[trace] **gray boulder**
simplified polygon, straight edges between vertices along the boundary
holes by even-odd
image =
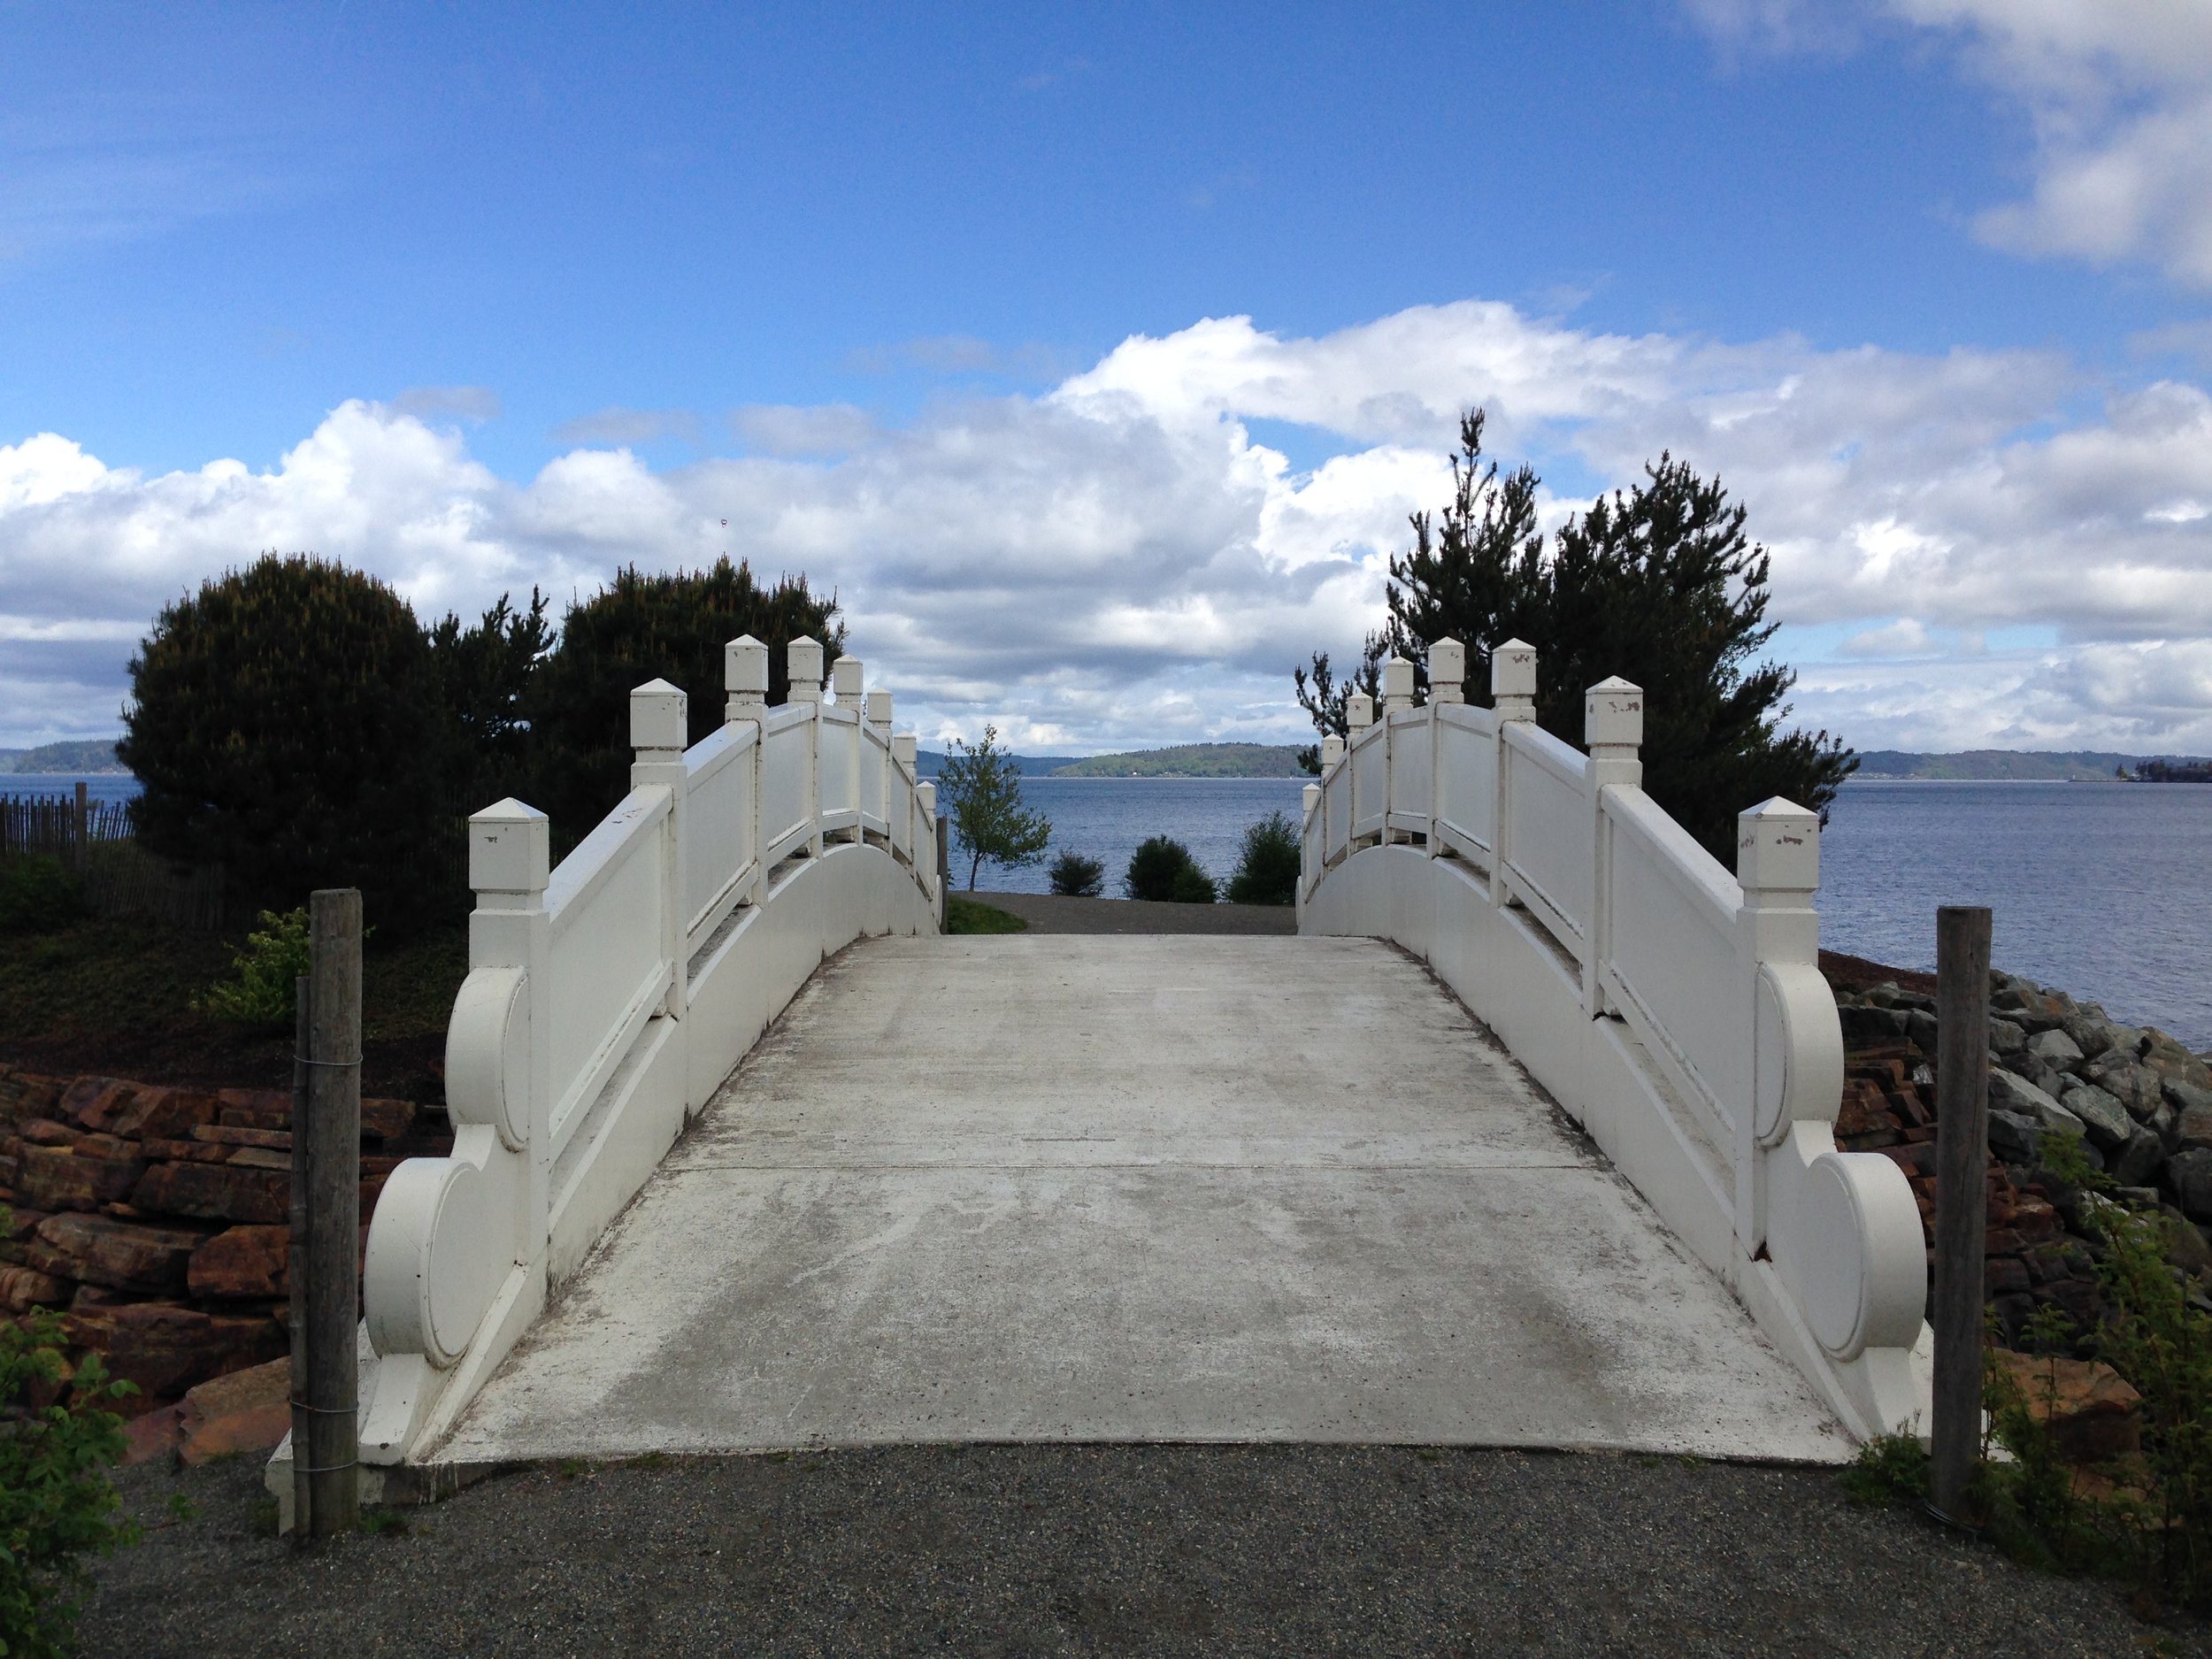
[[[2212,1243],[2208,1243],[2203,1232],[2171,1206],[2162,1206],[2162,1213],[2175,1222],[2166,1258],[2170,1263],[2193,1275],[2212,1268]]]
[[[2113,1151],[2108,1164],[2117,1184],[2122,1187],[2136,1187],[2147,1184],[2165,1160],[2166,1151],[2162,1139],[2148,1126],[2131,1125],[2131,1133],[2125,1142]]]
[[[2212,1106],[2190,1107],[2177,1114],[2173,1131],[2173,1143],[2177,1151],[2188,1151],[2212,1147]]]
[[[2001,1110],[2034,1120],[2039,1128],[2055,1130],[2081,1138],[2085,1132],[2083,1121],[2037,1086],[2005,1070],[1992,1070],[1989,1081],[1989,1100],[1993,1113]]]
[[[2100,1087],[2070,1078],[2065,1080],[2072,1086],[2057,1096],[2057,1103],[2081,1121],[2093,1142],[2108,1151],[2129,1142],[2138,1127],[2118,1100]],[[2154,1142],[2160,1138],[2153,1132],[2145,1131]]]
[[[2192,1110],[2212,1110],[2212,1091],[2184,1081],[2168,1079],[2162,1082],[2162,1092],[2165,1099],[2178,1113],[2185,1114]]]
[[[2023,1027],[2008,1019],[1992,1016],[1989,1021],[1989,1045],[1991,1051],[2008,1060],[2021,1054],[2027,1045],[2027,1034]]]
[[[2039,1163],[2039,1143],[2043,1126],[2033,1118],[2000,1109],[1990,1111],[1988,1136],[1990,1149],[2006,1164],[2032,1167]]]
[[[1847,1050],[1871,1048],[1905,1036],[1906,1010],[1867,1005],[1843,1005],[1837,1010],[1845,1046]]]
[[[2140,1121],[2150,1119],[2163,1102],[2161,1082],[2156,1074],[2136,1060],[2130,1051],[2117,1047],[2087,1062],[2078,1075],[2118,1099],[2131,1117]]]
[[[2070,1071],[2086,1058],[2078,1046],[2062,1029],[2054,1028],[2037,1033],[2028,1039],[2025,1047],[2028,1057],[2041,1066],[2061,1071]]]
[[[2182,1211],[2192,1222],[2212,1222],[2212,1148],[2196,1148],[2176,1155],[2168,1160],[2164,1171],[2165,1182]]]
[[[1931,1013],[1916,1009],[1905,1010],[1906,1036],[1925,1054],[1932,1058],[1938,1052],[1939,1026],[1936,1018]]]
[[[2113,1030],[2109,1024],[2093,1012],[2079,1012],[2067,1018],[2061,1027],[2087,1057],[2093,1057],[2110,1050],[2114,1042]]]

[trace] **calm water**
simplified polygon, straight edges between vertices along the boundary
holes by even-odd
[[[1823,840],[1823,941],[1828,947],[1909,967],[1933,968],[1935,908],[1945,903],[1987,904],[1992,910],[1995,964],[2103,1004],[2116,1018],[2162,1027],[2200,1050],[2212,1042],[2212,786],[2097,783],[1936,783],[1863,781],[1845,786]]]
[[[2038,783],[1930,783],[1869,781],[1846,785],[1823,841],[1823,941],[1828,947],[1912,968],[1933,967],[1934,910],[1941,903],[1984,903],[1993,908],[1997,964],[2104,1004],[2116,1018],[2162,1026],[2199,1049],[2212,1046],[2212,786]],[[1234,867],[1244,826],[1279,810],[1297,817],[1302,780],[1099,780],[1033,778],[1023,781],[1025,800],[1054,822],[1053,852],[1073,849],[1106,864],[1110,895],[1138,843],[1158,833],[1181,839],[1211,875],[1225,879]],[[1010,872],[984,868],[979,887],[1047,892],[1045,865]],[[70,794],[74,777],[2,776],[0,795]],[[94,799],[123,799],[137,792],[133,778],[89,778]]]
[[[130,800],[141,792],[137,780],[127,774],[25,774],[0,773],[0,796],[73,796],[75,784],[81,777],[87,782],[88,798],[93,801]]]

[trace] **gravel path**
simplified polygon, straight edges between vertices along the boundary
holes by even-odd
[[[1640,1456],[1400,1448],[1059,1447],[918,1448],[518,1471],[411,1515],[407,1533],[349,1537],[304,1557],[254,1531],[257,1459],[188,1471],[127,1471],[126,1494],[151,1517],[169,1491],[185,1490],[204,1511],[109,1563],[82,1630],[88,1653],[141,1659],[262,1655],[1059,1654],[2007,1655],[2062,1656],[2212,1654],[2206,1627],[2139,1624],[2105,1588],[2026,1572],[1910,1515],[1850,1508],[1832,1472]]]
[[[979,890],[971,895],[963,890],[961,895],[1024,918],[1032,933],[1146,934],[1164,933],[1238,934],[1296,934],[1294,907],[1222,903],[1210,905],[1098,898],[1092,899]]]

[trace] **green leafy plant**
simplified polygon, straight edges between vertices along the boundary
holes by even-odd
[[[1843,1471],[1843,1486],[1848,1500],[1863,1507],[1886,1507],[1915,1503],[1927,1498],[1930,1483],[1927,1452],[1912,1435],[1883,1435],[1869,1440],[1861,1447],[1855,1461]]]
[[[77,883],[59,857],[50,855],[31,855],[0,859],[0,934],[32,934],[51,932],[77,918],[83,912],[82,896]]]
[[[1071,851],[1063,851],[1051,865],[1048,874],[1052,894],[1066,896],[1097,897],[1102,893],[1105,871],[1102,862]]]
[[[981,863],[987,861],[1010,869],[1042,860],[1052,832],[1049,819],[1024,807],[1018,764],[1010,753],[997,745],[995,726],[987,725],[981,741],[972,746],[956,738],[936,778],[937,789],[956,840],[971,853],[969,889],[973,891]]]
[[[1193,903],[1213,903],[1217,897],[1214,885],[1184,843],[1162,834],[1147,840],[1133,852],[1123,879],[1124,891],[1130,899]]]
[[[191,1004],[197,1012],[256,1029],[277,1032],[291,1030],[296,1017],[296,979],[309,972],[311,956],[308,911],[303,906],[284,913],[265,910],[260,913],[261,930],[249,933],[245,948],[233,956],[234,978],[216,984]]]
[[[51,1312],[39,1311],[19,1320],[0,1322],[0,1397],[7,1417],[0,1430],[0,1651],[12,1658],[62,1655],[73,1650],[74,1623],[91,1578],[85,1559],[138,1541],[140,1528],[125,1514],[105,1470],[122,1457],[121,1418],[102,1402],[137,1392],[133,1384],[109,1379],[96,1354],[84,1358],[73,1377],[64,1358],[62,1322]]]
[[[1227,897],[1231,902],[1271,905],[1293,905],[1303,859],[1301,828],[1285,813],[1279,811],[1247,827],[1243,834],[1239,863],[1228,883]]]

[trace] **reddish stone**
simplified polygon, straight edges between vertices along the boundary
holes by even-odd
[[[2023,1197],[2017,1204],[2012,1222],[2013,1229],[2030,1243],[2044,1241],[2056,1238],[2062,1231],[2062,1223],[2055,1208],[2040,1197]]]
[[[24,1199],[35,1207],[48,1210],[97,1210],[104,1203],[129,1197],[145,1166],[142,1162],[78,1156],[64,1148],[26,1147],[18,1184]]]
[[[188,1262],[205,1236],[194,1231],[119,1220],[104,1215],[57,1214],[42,1224],[31,1252],[31,1265],[50,1273],[119,1290],[158,1295],[179,1294],[185,1288]]]
[[[289,1228],[280,1225],[235,1226],[205,1241],[192,1256],[188,1281],[192,1296],[205,1299],[282,1298],[288,1295]]]
[[[1894,1125],[1878,1089],[1864,1082],[1847,1083],[1836,1125],[1836,1133],[1840,1136],[1856,1137],[1893,1129]]]
[[[289,1152],[279,1152],[259,1147],[240,1147],[228,1149],[224,1163],[229,1166],[261,1170],[288,1171],[292,1166]]]
[[[403,1138],[413,1125],[417,1111],[414,1103],[407,1101],[380,1098],[365,1098],[360,1102],[362,1126],[365,1137],[372,1137],[380,1141],[391,1141]]]
[[[290,1363],[288,1356],[224,1375],[191,1388],[181,1403],[183,1432],[179,1457],[186,1466],[197,1466],[224,1455],[274,1448],[290,1429]]]
[[[0,1265],[0,1310],[11,1315],[23,1314],[35,1306],[61,1306],[66,1302],[72,1291],[67,1280],[28,1266]]]
[[[25,1144],[33,1145],[73,1147],[81,1132],[73,1125],[45,1118],[32,1118],[22,1122],[17,1132]]]
[[[220,1163],[227,1156],[228,1148],[220,1145],[187,1140],[158,1139],[142,1142],[145,1155],[150,1159],[181,1162]]]
[[[142,1086],[130,1103],[117,1114],[111,1131],[118,1135],[150,1140],[188,1136],[193,1128],[213,1120],[219,1106],[214,1095],[203,1092],[158,1086]]]
[[[2015,1230],[2001,1228],[1990,1228],[1985,1231],[1985,1253],[1990,1256],[2018,1256],[2026,1247],[2026,1242]]]
[[[122,1462],[127,1467],[152,1462],[175,1451],[181,1440],[184,1408],[181,1402],[147,1411],[127,1425],[124,1430],[126,1449]]]
[[[70,1079],[21,1071],[12,1067],[0,1066],[0,1122],[14,1122],[28,1117],[53,1115]]]
[[[141,1210],[237,1223],[278,1224],[286,1220],[289,1200],[289,1179],[286,1173],[219,1164],[172,1163],[151,1165],[130,1194],[130,1202]]]
[[[114,1161],[128,1161],[142,1156],[139,1143],[104,1133],[89,1133],[78,1137],[73,1148],[76,1156],[108,1159]]]
[[[82,1075],[73,1081],[58,1103],[57,1116],[72,1120],[86,1130],[103,1131],[109,1129],[117,1113],[135,1096],[137,1085],[122,1079]]]
[[[2049,1428],[2054,1448],[2063,1461],[2078,1463],[2109,1461],[2140,1450],[2139,1394],[2108,1364],[2059,1356],[2030,1356],[1995,1348],[1992,1357],[2018,1386],[2032,1416]]]
[[[221,1125],[205,1125],[194,1128],[190,1138],[196,1141],[214,1143],[227,1147],[258,1147],[288,1151],[293,1144],[290,1132]]]
[[[226,1089],[219,1092],[217,1122],[226,1125],[288,1131],[291,1125],[291,1098],[288,1091],[272,1090]]]
[[[118,1402],[117,1409],[134,1417],[207,1379],[274,1359],[288,1350],[284,1332],[273,1319],[207,1314],[168,1302],[142,1302],[71,1311],[63,1320],[72,1345],[102,1353],[112,1375],[137,1383],[142,1393],[134,1402]]]

